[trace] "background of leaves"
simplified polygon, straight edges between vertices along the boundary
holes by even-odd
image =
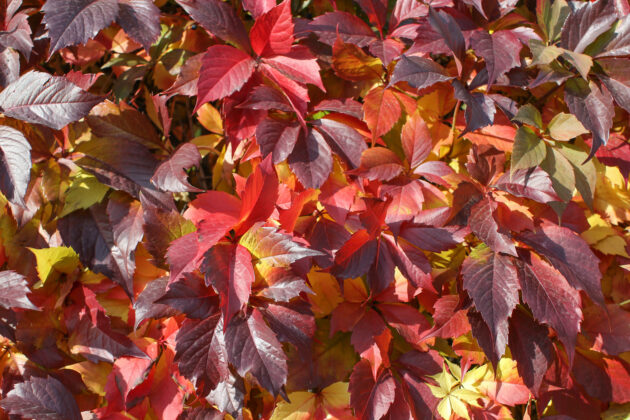
[[[630,411],[630,258],[627,238],[629,216],[630,6],[626,0],[584,2],[512,0],[397,0],[226,1],[207,0],[0,0],[0,318],[1,416],[41,419],[162,419],[269,418],[274,419],[589,418],[621,419]]]

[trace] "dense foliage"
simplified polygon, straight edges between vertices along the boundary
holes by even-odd
[[[575,1],[557,0],[283,0],[0,0],[0,370],[0,417],[44,419],[371,419],[626,419],[630,410],[630,191],[627,184],[630,171],[630,6],[626,0]]]

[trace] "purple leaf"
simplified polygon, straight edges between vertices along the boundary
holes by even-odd
[[[256,128],[256,138],[261,150],[261,154],[265,157],[271,153],[274,165],[286,160],[293,150],[301,133],[301,126],[296,122],[291,122],[277,121],[266,117]]]
[[[85,117],[92,108],[104,99],[84,91],[70,82],[66,78],[35,71],[31,71],[23,75],[4,89],[0,94],[0,107],[5,115],[32,123],[40,124],[58,130],[73,122]]]
[[[15,51],[9,48],[5,48],[4,50],[0,52],[0,88],[3,88],[15,81],[19,78],[20,68],[20,59],[19,54]]]
[[[23,275],[17,273],[12,271],[7,270],[5,271],[0,271],[0,306],[8,309],[13,308],[22,308],[26,309],[39,310],[27,297],[27,293],[30,293],[26,279]]]
[[[347,125],[327,118],[323,118],[314,122],[314,126],[321,132],[333,151],[345,161],[353,169],[360,165],[360,158],[364,150],[367,148],[364,137],[354,129]]]
[[[430,7],[428,17],[429,22],[433,29],[442,37],[444,42],[452,52],[459,72],[461,75],[462,66],[466,53],[466,42],[459,26],[453,17],[443,11],[437,11]]]
[[[24,206],[24,199],[28,186],[32,164],[31,161],[31,147],[28,141],[21,132],[11,127],[2,125],[0,128],[0,190],[10,202],[17,205]]]
[[[346,12],[337,11],[318,16],[308,23],[307,30],[317,35],[320,42],[333,46],[338,35],[344,43],[351,43],[361,48],[367,46],[377,38],[369,26],[362,20],[356,16]]]
[[[249,372],[261,386],[276,395],[282,392],[287,379],[287,361],[281,345],[273,331],[266,325],[261,314],[256,308],[250,314],[233,318],[231,323],[227,326],[225,336],[227,347],[228,360],[240,375],[244,376]]]
[[[574,351],[579,325],[582,319],[582,313],[580,309],[580,298],[578,292],[573,289],[562,275],[552,267],[534,254],[523,251],[520,256],[521,263],[518,268],[519,281],[521,286],[523,301],[529,305],[536,319],[553,327],[566,349],[569,359],[573,358]]]
[[[602,90],[593,82],[588,83],[580,78],[574,78],[567,81],[565,85],[565,100],[569,109],[593,136],[592,148],[589,157],[592,157],[599,147],[606,144],[608,140],[610,131],[613,123],[614,109],[612,96],[606,89]]]
[[[468,222],[470,227],[474,234],[486,244],[495,252],[502,252],[516,257],[517,253],[511,236],[507,230],[500,226],[494,217],[497,207],[497,203],[486,196],[484,199],[472,207]]]
[[[261,312],[272,330],[277,334],[278,338],[281,342],[287,342],[293,344],[298,350],[302,358],[306,361],[311,354],[312,340],[316,327],[315,320],[310,309],[310,305],[302,300],[297,300],[289,303],[279,304],[270,304],[265,307],[260,308]]]
[[[293,151],[289,156],[288,161],[291,169],[305,188],[320,188],[327,178],[332,170],[333,162],[331,150],[320,132],[311,129],[307,136],[300,136]]]
[[[600,35],[608,30],[617,19],[617,14],[615,8],[615,2],[611,0],[599,0],[593,2],[583,3],[581,7],[571,13],[566,19],[562,28],[561,37],[561,46],[577,53],[581,53]]]
[[[33,47],[33,42],[31,38],[31,28],[28,21],[29,15],[23,11],[17,12],[21,5],[21,0],[12,0],[8,2],[3,0],[1,7],[6,10],[2,10],[2,20],[0,23],[0,46],[6,51],[11,48],[20,52],[25,56],[28,61],[30,54]]]
[[[284,94],[277,89],[265,85],[261,85],[254,88],[245,101],[237,106],[237,108],[242,108],[258,110],[271,110],[275,109],[287,112],[291,112],[292,110],[290,103]]]
[[[50,0],[45,3],[41,10],[44,12],[44,21],[48,29],[51,41],[50,50],[51,55],[58,50],[71,45],[84,44],[90,39],[96,36],[99,31],[105,28],[116,19],[119,9],[118,0]]]
[[[476,309],[482,316],[490,331],[496,354],[500,357],[504,354],[508,339],[508,318],[519,301],[517,271],[513,261],[510,257],[497,254],[483,246],[475,249],[472,253],[464,262],[462,270],[464,287],[472,298]]]
[[[607,59],[602,59],[597,61],[606,73],[606,75],[596,75],[606,87],[618,105],[628,112],[630,112],[630,75],[628,71],[630,64],[630,60],[626,59],[611,58]],[[630,55],[630,50],[628,54]]]
[[[194,276],[185,276],[177,281],[170,283],[164,295],[156,300],[156,304],[165,304],[185,314],[188,318],[199,319],[204,319],[214,313],[218,308],[219,304],[217,295],[210,289],[205,287],[202,280]]]
[[[224,412],[230,413],[234,418],[238,418],[244,403],[245,395],[245,386],[242,378],[239,377],[230,373],[227,378],[216,385],[216,388],[211,391],[206,398],[207,401],[216,405],[218,409]]]
[[[597,57],[606,57],[625,56],[630,55],[630,15],[625,15],[616,28],[612,40],[604,46],[604,51],[597,54]]]
[[[189,184],[185,170],[195,166],[199,166],[201,160],[201,156],[196,146],[191,143],[184,143],[166,160],[158,166],[151,180],[152,184],[162,191],[171,192],[181,192],[185,191],[192,192],[199,192],[203,191]]]
[[[449,76],[446,70],[441,66],[432,60],[424,57],[403,55],[396,65],[390,83],[395,84],[402,81],[406,81],[411,86],[419,90],[433,85],[436,83],[450,80],[454,77]]]
[[[484,59],[488,73],[488,89],[495,81],[509,70],[520,65],[520,59],[519,55],[522,45],[517,37],[510,30],[502,30],[490,34],[484,31],[475,32],[471,38],[472,47],[476,53]]]
[[[507,172],[500,177],[496,182],[495,187],[518,197],[525,197],[541,203],[547,203],[551,201],[561,201],[553,188],[552,182],[547,173],[538,167],[530,170],[518,170],[511,173]]]
[[[494,122],[494,117],[496,110],[494,101],[488,96],[482,93],[478,92],[471,93],[468,89],[457,80],[452,82],[455,90],[455,97],[467,105],[465,112],[466,130],[462,135],[490,125]]]
[[[156,303],[156,301],[165,295],[169,278],[168,276],[164,276],[151,281],[138,296],[133,305],[135,312],[135,323],[134,327],[136,330],[142,322],[150,318],[156,319],[159,318],[169,317],[177,314],[176,310],[163,303]]]
[[[63,384],[57,380],[51,377],[41,378],[33,376],[27,380],[16,384],[11,391],[7,393],[2,401],[0,401],[0,406],[9,413],[13,415],[19,415],[27,418],[57,420],[81,420],[82,418],[78,405],[73,396]]]
[[[223,322],[220,314],[215,314],[199,321],[187,320],[178,332],[176,338],[176,353],[175,360],[182,375],[198,386],[203,382],[204,387],[203,392],[207,393],[221,382],[227,380],[230,375],[226,345],[226,338],[223,333]]]
[[[246,50],[250,50],[250,43],[244,26],[231,5],[220,0],[177,0],[187,13],[203,27],[211,33],[224,41],[233,43]]]
[[[134,40],[141,44],[148,53],[150,46],[158,39],[161,32],[160,23],[160,12],[159,8],[155,6],[152,0],[119,0],[119,12],[117,21],[126,33]]]
[[[576,233],[570,229],[554,225],[544,225],[535,232],[528,231],[521,234],[518,239],[530,246],[540,254],[545,256],[549,261],[567,280],[572,287],[586,292],[594,301],[603,305],[604,301],[600,283],[602,275],[599,269],[599,261],[587,243]]]
[[[401,230],[400,235],[416,247],[433,252],[441,252],[445,250],[453,248],[463,241],[463,238],[459,232],[451,228],[443,228],[408,225]]]

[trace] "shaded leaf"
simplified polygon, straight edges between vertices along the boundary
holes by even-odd
[[[502,252],[516,257],[517,253],[509,231],[499,225],[495,218],[495,214],[498,206],[496,202],[490,198],[486,197],[472,207],[468,222],[472,232],[495,252]]]
[[[394,379],[389,370],[383,369],[375,379],[372,374],[370,364],[365,358],[356,364],[350,377],[350,383],[349,388],[351,396],[350,402],[358,418],[362,420],[366,419],[373,420],[381,419],[387,413],[395,398],[396,384]]]
[[[82,418],[77,404],[73,396],[67,388],[60,382],[56,379],[51,377],[41,378],[33,376],[27,380],[16,384],[12,390],[7,393],[2,401],[0,401],[0,406],[11,414],[24,416],[30,418],[58,420],[79,420]]]
[[[607,31],[610,27],[617,19],[614,2],[607,0],[600,0],[595,2],[586,4],[584,6],[572,11],[564,23],[561,34],[561,46],[569,50],[579,53],[583,52],[598,36]]]
[[[161,32],[160,25],[160,11],[151,0],[119,0],[119,12],[117,21],[126,33],[133,39],[143,45],[146,51],[149,51],[150,47],[158,38]]]
[[[333,162],[331,150],[321,133],[316,130],[311,129],[306,136],[299,138],[293,151],[289,156],[288,162],[292,170],[305,188],[320,188],[332,171]]]
[[[25,276],[12,271],[6,270],[4,271],[0,271],[0,306],[1,306],[7,309],[14,308],[22,308],[26,309],[39,310],[29,299],[26,294],[30,292]]]
[[[549,176],[540,168],[535,168],[532,170],[518,170],[513,173],[504,173],[497,181],[495,186],[500,189],[518,197],[525,197],[541,203],[547,203],[550,201],[559,201],[560,199],[554,190]]]
[[[402,55],[400,60],[397,64],[391,77],[390,83],[394,84],[401,81],[405,81],[414,88],[421,89],[434,85],[435,83],[447,81],[453,78],[448,74],[444,68],[432,60],[427,58],[410,55]]]
[[[26,193],[30,178],[31,166],[32,166],[30,156],[31,147],[28,141],[21,132],[8,126],[0,126],[0,190],[8,200],[15,204],[25,206],[24,197]]]
[[[520,169],[526,169],[540,165],[546,156],[546,147],[544,142],[528,127],[519,127],[515,136],[513,150],[511,160],[511,171],[513,172]]]
[[[259,225],[255,225],[240,239],[239,243],[244,247],[250,251],[256,264],[260,263],[269,265],[275,267],[286,267],[303,258],[324,255],[319,251],[307,248],[294,241],[290,235],[286,234],[280,233],[277,228]]]
[[[488,86],[493,85],[495,81],[509,70],[520,65],[520,59],[519,55],[522,45],[519,40],[513,32],[508,30],[504,30],[494,32],[490,34],[484,31],[475,32],[471,38],[471,45],[475,52],[484,59],[488,73]]]
[[[472,93],[457,80],[452,83],[455,90],[455,97],[466,104],[465,116],[466,122],[466,128],[465,132],[471,132],[492,124],[494,120],[496,109],[494,101],[488,96],[479,92]]]
[[[201,190],[193,186],[188,182],[186,172],[183,170],[195,166],[199,166],[201,160],[201,156],[196,146],[191,143],[184,143],[168,158],[157,167],[154,174],[151,179],[152,184],[162,191],[173,192],[180,192],[184,191],[195,192],[200,192]]]

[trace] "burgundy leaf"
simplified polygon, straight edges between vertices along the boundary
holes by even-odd
[[[452,228],[440,228],[408,225],[401,230],[400,235],[405,239],[418,248],[434,252],[441,252],[445,250],[453,248],[463,241],[465,234],[462,236],[463,231],[461,232]]]
[[[349,232],[340,225],[326,218],[322,218],[317,222],[309,239],[313,249],[323,252],[326,256],[314,257],[315,263],[322,268],[329,268],[333,263],[334,254],[343,246],[345,242],[349,240],[351,236]]]
[[[117,0],[52,0],[46,2],[41,9],[44,13],[44,21],[48,29],[51,41],[50,50],[51,54],[63,48],[71,45],[84,44],[90,39],[96,36],[98,32],[106,27],[115,20],[119,12],[119,5]]]
[[[411,86],[419,90],[434,85],[435,83],[447,81],[452,79],[444,68],[432,60],[427,58],[410,55],[402,55],[400,60],[396,65],[390,83],[394,84],[405,80]]]
[[[32,164],[30,159],[31,155],[31,147],[28,141],[21,132],[11,127],[2,125],[0,128],[0,190],[9,201],[17,205],[24,206],[24,199],[29,183]]]
[[[628,112],[630,112],[630,77],[627,71],[630,60],[613,58],[598,60],[598,64],[600,64],[606,73],[606,75],[598,75],[598,77],[606,87],[611,94],[616,103],[621,107]],[[630,18],[626,20],[630,22]]]
[[[394,379],[390,371],[385,369],[381,370],[377,378],[374,379],[370,364],[365,358],[355,365],[351,375],[349,388],[350,392],[350,402],[359,420],[379,420],[387,413],[395,398],[396,384]]]
[[[580,309],[580,298],[578,292],[574,290],[560,273],[534,254],[522,252],[521,259],[525,262],[520,265],[518,270],[523,299],[530,307],[536,319],[553,327],[565,347],[570,361],[573,357],[576,339],[582,317],[582,313]]]
[[[231,374],[223,381],[218,383],[215,389],[210,392],[206,398],[208,402],[214,403],[220,411],[230,413],[235,418],[237,418],[243,407],[245,399],[245,386],[242,378]]]
[[[496,366],[500,358],[496,351],[496,343],[491,331],[480,313],[471,308],[469,309],[467,314],[469,323],[471,327],[471,333],[485,354],[488,360],[495,366]]]
[[[494,350],[499,357],[503,355],[508,341],[508,318],[519,301],[518,288],[519,290],[516,266],[510,257],[495,253],[484,247],[479,250],[475,250],[464,262],[462,270],[465,288],[473,300],[476,310],[480,312],[490,331],[494,345]]]
[[[335,254],[335,260],[334,273],[340,277],[345,278],[352,278],[360,276],[366,273],[373,262],[377,251],[377,242],[368,234],[366,230],[362,229],[354,233]]]
[[[0,89],[5,87],[19,78],[20,66],[20,61],[19,54],[15,51],[9,48],[5,48],[4,50],[0,52]]]
[[[548,336],[548,328],[537,323],[522,311],[515,310],[510,320],[510,327],[509,346],[513,357],[517,362],[518,371],[524,382],[530,389],[534,395],[538,395],[538,392],[545,374],[553,359],[552,350],[552,343]]]
[[[562,28],[561,37],[561,46],[577,53],[581,53],[600,35],[608,30],[617,19],[617,15],[614,1],[606,0],[600,0],[591,3],[587,3],[572,12],[566,19]]]
[[[151,318],[155,319],[160,318],[169,317],[175,315],[177,311],[165,304],[160,303],[156,303],[156,301],[164,296],[168,284],[169,276],[164,276],[151,281],[138,296],[133,306],[135,313],[135,321],[134,328],[137,329],[140,324],[144,321]]]
[[[319,15],[311,21],[307,27],[309,31],[315,33],[318,37],[320,41],[331,46],[334,45],[338,34],[344,43],[351,43],[361,48],[366,46],[376,39],[375,35],[367,24],[362,20],[356,16],[346,12],[338,11]]]
[[[294,39],[293,35],[294,27],[292,20],[290,1],[284,1],[256,19],[253,27],[250,32],[250,38],[253,50],[259,56],[269,56],[288,53],[291,49],[291,45]]]
[[[437,11],[430,7],[428,17],[430,24],[435,31],[441,36],[448,47],[453,53],[459,74],[462,70],[462,63],[466,54],[466,43],[460,28],[459,26],[453,17],[443,11]]]
[[[63,77],[55,76],[45,73],[33,71],[24,74],[18,79],[5,88],[0,94],[0,107],[5,115],[32,123],[40,124],[58,130],[70,123],[85,117],[91,109],[104,99],[84,91]],[[61,9],[66,9],[66,6],[61,6]],[[46,3],[46,6],[52,3]]]
[[[376,295],[382,292],[386,289],[394,282],[395,262],[389,249],[383,241],[378,244],[375,263],[370,268],[367,275],[367,281],[370,286],[371,292]]]
[[[182,66],[180,71],[175,81],[171,87],[163,92],[168,97],[177,94],[188,96],[197,96],[197,85],[204,55],[202,52],[193,56],[187,59]]]
[[[195,112],[205,103],[219,99],[229,95],[241,89],[250,78],[254,71],[256,63],[248,54],[231,46],[223,45],[212,45],[206,52],[203,57],[198,84],[197,86],[198,96]]]
[[[243,0],[243,7],[251,13],[254,18],[258,18],[261,15],[267,12],[275,6],[276,6],[276,0]]]
[[[208,392],[221,382],[227,380],[230,375],[225,337],[223,331],[223,322],[220,314],[215,314],[202,320],[197,321],[187,320],[178,332],[176,338],[175,360],[182,375],[198,386],[203,386],[204,393]]]
[[[31,36],[32,31],[28,21],[29,15],[24,10],[17,12],[21,5],[21,0],[9,0],[7,5],[7,1],[3,1],[1,7],[5,9],[0,14],[0,45],[5,52],[11,48],[22,53],[28,61],[34,45]]]
[[[189,184],[186,172],[183,170],[195,166],[199,166],[201,160],[201,156],[196,146],[191,143],[184,143],[166,160],[158,166],[151,180],[152,184],[162,191],[173,192],[180,192],[184,191],[195,192],[200,192],[201,190]]]
[[[516,249],[509,231],[500,226],[495,217],[495,215],[498,205],[495,201],[488,197],[483,199],[472,207],[468,222],[470,227],[474,234],[491,248],[495,252],[501,252],[517,257]]]
[[[293,45],[288,53],[264,58],[263,62],[273,67],[291,79],[299,83],[315,85],[323,91],[326,90],[322,82],[320,74],[320,68],[317,62],[317,58],[311,53],[309,49],[301,45]]]
[[[322,118],[316,122],[315,126],[324,136],[333,151],[347,162],[351,169],[360,166],[360,158],[363,152],[367,147],[363,136],[359,134],[356,130],[345,124],[326,118]]]
[[[401,375],[402,381],[402,388],[415,419],[420,420],[432,420],[437,417],[436,412],[440,400],[433,395],[425,380],[422,380],[407,372],[405,372]]]
[[[615,29],[614,36],[606,45],[603,52],[599,52],[598,57],[619,56],[625,56],[630,55],[630,19],[629,15],[625,15]]]
[[[227,346],[228,359],[239,374],[243,376],[249,373],[255,378],[260,385],[275,395],[282,392],[287,379],[287,365],[286,358],[281,345],[273,331],[266,325],[260,312],[256,308],[246,317],[241,316],[233,318],[232,322],[227,326],[225,335]]]
[[[547,203],[551,201],[561,201],[553,188],[551,180],[546,172],[538,167],[530,170],[517,170],[512,173],[507,172],[498,179],[495,185],[498,189],[505,191],[517,197],[525,197],[541,203]]]
[[[25,381],[16,384],[11,391],[8,392],[0,402],[0,406],[10,414],[23,416],[27,418],[57,420],[81,420],[82,418],[78,405],[73,396],[63,384],[56,379],[52,377],[41,378],[33,376]]]
[[[361,155],[360,166],[354,172],[370,180],[375,180],[388,181],[399,175],[403,169],[402,162],[396,154],[388,148],[380,147],[373,147],[364,150]]]
[[[255,279],[254,269],[251,263],[251,256],[247,248],[237,244],[217,244],[207,252],[201,266],[201,271],[205,273],[206,286],[212,285],[221,298],[221,307],[224,319],[227,325],[233,316],[243,308],[248,301],[251,291],[251,286]]]
[[[594,154],[601,145],[605,145],[608,141],[610,130],[612,127],[612,120],[614,113],[613,99],[610,93],[606,89],[602,90],[593,82],[588,83],[580,78],[574,78],[567,81],[565,85],[565,100],[569,109],[578,119],[593,135],[593,141],[590,157]]]
[[[455,97],[467,105],[465,112],[466,128],[465,132],[472,132],[476,130],[492,124],[494,120],[496,109],[494,101],[488,96],[479,92],[472,93],[457,80],[455,80],[452,85],[455,89]]]
[[[370,22],[376,26],[381,32],[386,24],[387,9],[388,4],[387,0],[358,0],[359,5],[367,15]]]
[[[261,150],[261,154],[265,157],[271,153],[274,165],[280,163],[287,159],[293,150],[301,133],[301,126],[296,122],[287,123],[289,122],[278,121],[267,118],[262,121],[256,128],[256,138]]]
[[[311,353],[312,340],[316,327],[315,320],[311,311],[309,304],[303,301],[297,300],[293,302],[284,304],[270,304],[265,307],[260,308],[262,314],[269,324],[270,328],[276,333],[279,340],[283,342],[288,342],[294,345],[298,350],[302,358],[306,361]]]
[[[488,87],[494,84],[495,81],[509,70],[520,65],[520,59],[519,55],[522,45],[518,38],[510,30],[502,30],[490,34],[484,31],[475,32],[471,38],[472,47],[476,53],[484,59],[488,73]]]
[[[292,170],[305,188],[319,188],[326,180],[332,170],[333,162],[331,150],[321,133],[315,130],[311,129],[307,136],[300,136],[293,151],[289,156],[288,162]]]
[[[12,271],[7,270],[3,271],[0,271],[0,306],[8,309],[13,308],[22,308],[26,309],[39,310],[29,299],[27,295],[30,291],[25,277],[22,275]]]
[[[204,319],[214,313],[215,313],[219,306],[219,301],[218,297],[210,288],[206,288],[203,281],[195,276],[185,276],[177,281],[170,283],[165,294],[156,301],[156,304],[164,304],[185,314],[188,318],[199,319]]]
[[[220,0],[176,0],[188,14],[204,28],[219,38],[227,42],[231,42],[246,50],[250,50],[250,45],[246,30],[243,24],[237,15],[234,8],[229,4]]]
[[[328,99],[322,100],[319,104],[315,106],[315,111],[321,111],[323,110],[336,112],[348,115],[360,119],[362,118],[363,114],[362,104],[350,98],[347,98],[342,100],[336,99]]]
[[[530,246],[540,254],[545,256],[549,261],[567,280],[571,286],[579,290],[584,290],[594,301],[603,305],[604,301],[600,282],[602,275],[599,269],[599,260],[584,239],[570,229],[555,225],[543,225],[536,232],[528,231],[521,234],[518,239]]]
[[[157,40],[161,32],[160,23],[160,11],[151,0],[119,0],[119,12],[117,21],[126,33],[134,40],[141,44],[148,51],[153,43]]]
[[[392,11],[390,19],[390,30],[396,27],[404,21],[410,19],[422,17],[428,15],[428,7],[424,4],[418,2],[414,0],[398,0],[396,3]]]
[[[291,105],[287,98],[280,90],[265,85],[261,85],[254,88],[245,101],[237,106],[239,108],[243,108],[259,110],[279,110],[287,112],[291,112],[292,110]]]
[[[584,321],[582,325],[582,333],[594,342],[601,347],[601,351],[609,355],[618,355],[625,352],[630,351],[630,312],[626,311],[616,304],[609,304],[604,308],[598,305],[592,305],[584,309]]]

